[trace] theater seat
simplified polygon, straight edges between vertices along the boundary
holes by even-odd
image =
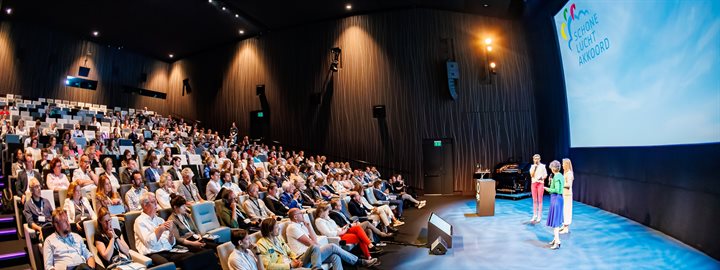
[[[94,236],[96,231],[97,225],[97,220],[88,220],[83,223],[85,230],[85,237],[87,241],[87,247],[94,257],[98,258],[98,253],[97,249],[95,245]],[[152,264],[152,259],[149,258],[139,253],[132,249],[131,248],[129,252],[133,262],[141,264],[147,267]],[[114,229],[120,229],[119,222],[117,217],[112,217],[111,223]],[[97,265],[105,267],[100,259],[96,259],[95,261]]]
[[[215,202],[208,202],[196,203],[190,207],[193,220],[197,226],[201,234],[212,234],[220,237],[216,240],[220,243],[224,243],[230,241],[230,227],[221,227],[215,211]]]
[[[221,266],[223,270],[229,270],[228,261],[230,254],[235,251],[235,247],[232,242],[227,242],[223,244],[222,244],[217,247],[217,251],[220,261]]]
[[[143,212],[139,211],[132,211],[125,213],[125,231],[127,236],[126,240],[131,250],[137,250],[135,244],[135,239],[134,224],[136,220],[140,215]]]

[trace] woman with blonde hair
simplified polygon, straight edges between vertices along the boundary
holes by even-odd
[[[566,158],[562,160],[562,163],[564,180],[563,201],[563,226],[560,231],[560,234],[564,234],[569,233],[569,226],[572,221],[572,187],[574,179],[574,173],[572,163],[570,159]]]
[[[82,189],[76,181],[69,184],[67,191],[68,197],[65,199],[63,207],[67,214],[69,223],[76,225],[72,227],[72,231],[80,234],[84,234],[83,223],[86,220],[97,219],[96,215],[88,199],[84,197]]]
[[[171,206],[170,202],[171,198],[170,194],[174,194],[177,192],[172,177],[169,173],[165,172],[160,177],[159,184],[159,188],[155,191],[157,202],[161,209],[170,208]]]

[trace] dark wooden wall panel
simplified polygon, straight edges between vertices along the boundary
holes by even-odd
[[[42,97],[83,102],[89,102],[114,106],[140,108],[146,106],[150,109],[165,114],[174,113],[195,119],[194,104],[190,102],[190,97],[181,97],[182,81],[185,72],[179,67],[173,67],[168,63],[112,47],[105,46],[62,33],[31,25],[4,21],[0,23],[0,95],[17,94],[30,98]],[[91,68],[88,78],[99,82],[97,90],[89,90],[64,86],[65,76],[77,76],[79,66],[86,66]],[[166,100],[136,95],[130,95],[123,92],[122,86],[136,87],[166,93]],[[139,75],[147,72],[147,82],[141,82]]]
[[[519,22],[450,12],[415,9],[349,17],[336,21],[324,22],[272,33],[194,56],[172,64],[181,67],[193,82],[195,104],[198,116],[206,125],[226,131],[231,121],[236,121],[241,130],[247,134],[249,127],[249,111],[260,109],[260,103],[255,93],[255,84],[265,84],[271,111],[271,138],[284,143],[322,151],[330,155],[369,161],[409,172],[407,176],[418,186],[422,186],[422,142],[424,138],[452,138],[455,143],[455,190],[470,194],[474,188],[470,174],[475,163],[491,166],[512,156],[528,159],[537,148],[533,83],[528,61],[524,30]],[[333,93],[328,115],[314,115],[317,108],[310,97],[321,90],[330,60],[329,48],[342,47],[341,70],[334,75]],[[455,102],[448,96],[444,67],[447,54],[442,38],[454,38],[456,59],[460,66],[459,98]],[[494,51],[498,64],[498,74],[490,85],[483,81],[482,40],[487,33],[495,37]],[[382,144],[380,125],[372,116],[372,105],[386,105],[388,141]]]

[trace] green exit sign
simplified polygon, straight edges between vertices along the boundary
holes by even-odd
[[[441,147],[442,145],[442,141],[438,140],[434,141],[434,146],[437,147]]]
[[[257,115],[257,117],[262,118],[264,116],[264,112],[258,112]]]

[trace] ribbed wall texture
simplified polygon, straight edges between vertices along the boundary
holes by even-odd
[[[533,85],[521,23],[499,19],[441,11],[415,9],[350,17],[336,21],[313,24],[242,41],[233,45],[197,55],[173,64],[186,72],[191,79],[199,117],[209,126],[226,131],[231,121],[236,121],[240,129],[247,132],[249,128],[249,111],[260,109],[260,102],[255,93],[255,84],[265,84],[271,111],[271,138],[283,143],[321,151],[330,155],[364,160],[408,172],[407,177],[417,186],[422,187],[422,139],[449,138],[454,139],[454,190],[473,193],[472,170],[475,163],[491,166],[510,157],[529,159],[537,147]],[[312,93],[321,91],[331,58],[329,51],[333,47],[342,47],[340,71],[335,74],[329,109],[322,110],[311,100]],[[447,93],[445,62],[449,54],[446,38],[454,39],[455,58],[460,67],[459,98],[454,102]],[[489,85],[483,79],[483,38],[488,35],[494,36],[494,58],[498,63],[498,74]],[[372,105],[386,105],[387,140],[382,141],[380,125],[372,116]]]
[[[195,112],[189,97],[181,97],[183,71],[173,68],[170,64],[113,47],[104,46],[54,31],[22,23],[0,22],[0,95],[17,94],[30,98],[42,97],[137,108],[146,106],[150,109],[166,114],[171,113],[193,118]],[[87,79],[98,80],[97,90],[88,90],[79,88],[65,87],[64,82],[67,75],[76,76],[80,65],[92,68]],[[129,86],[167,93],[167,99],[163,100],[144,96],[125,94],[121,86]],[[143,72],[147,74],[147,82],[140,82],[140,76]]]

